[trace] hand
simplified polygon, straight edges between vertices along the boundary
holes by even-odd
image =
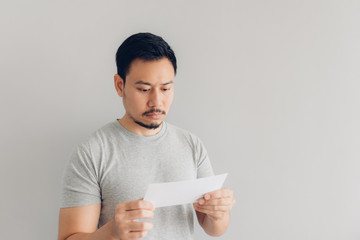
[[[152,203],[141,199],[135,201],[125,202],[121,203],[116,206],[113,228],[113,232],[116,237],[122,240],[133,239],[137,239],[142,238],[146,236],[147,232],[153,228],[153,224],[150,222],[138,222],[134,220],[139,219],[146,218],[150,219],[154,217],[154,207]]]
[[[195,210],[202,213],[206,214],[206,216],[212,220],[219,220],[223,219],[225,215],[229,213],[231,209],[235,202],[235,199],[233,198],[233,194],[232,190],[224,188],[213,192],[207,193],[195,203],[193,205]]]

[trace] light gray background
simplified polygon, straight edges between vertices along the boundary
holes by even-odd
[[[149,31],[164,37],[176,51],[179,67],[176,82],[176,96],[167,121],[198,134],[206,145],[216,173],[230,173],[225,186],[234,189],[237,202],[232,211],[232,220],[227,233],[216,239],[279,240],[360,239],[360,115],[359,111],[360,67],[360,1],[282,1],[278,0],[216,1],[27,1],[0,1],[1,42],[0,46],[1,162],[0,239],[56,239],[61,175],[71,147],[75,143],[103,125],[123,115],[122,103],[113,86],[115,67],[114,56],[118,46],[129,35],[138,32]],[[196,228],[196,239],[212,239]]]

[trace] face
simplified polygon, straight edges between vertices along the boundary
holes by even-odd
[[[136,59],[131,63],[129,71],[127,75],[125,84],[119,75],[115,75],[115,84],[118,94],[123,98],[123,102],[126,112],[124,118],[135,123],[142,128],[155,129],[159,127],[166,116],[172,103],[174,94],[174,79],[175,75],[173,66],[167,58],[163,58],[159,60],[147,61],[140,59]]]

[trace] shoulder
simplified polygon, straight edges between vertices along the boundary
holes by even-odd
[[[80,149],[85,152],[90,152],[95,149],[103,148],[110,143],[117,133],[117,129],[115,123],[115,121],[111,121],[92,132],[84,137],[78,142],[75,145],[77,149]]]
[[[184,129],[174,125],[167,123],[167,126],[169,134],[170,134],[177,137],[177,138],[185,140],[193,146],[196,147],[200,145],[202,145],[202,141],[200,139],[197,135],[193,133],[188,130]]]

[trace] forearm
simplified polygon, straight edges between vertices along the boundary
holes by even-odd
[[[201,227],[202,227],[207,234],[211,236],[219,236],[223,234],[226,230],[229,224],[230,218],[230,212],[227,213],[223,215],[225,216],[221,219],[216,220],[207,216],[205,213],[203,217],[202,218],[202,222],[200,222]]]
[[[101,239],[104,240],[119,240],[119,239],[113,236],[113,227],[114,221],[113,219],[107,223],[96,231],[92,233],[77,233],[73,234],[63,240],[97,240]]]

